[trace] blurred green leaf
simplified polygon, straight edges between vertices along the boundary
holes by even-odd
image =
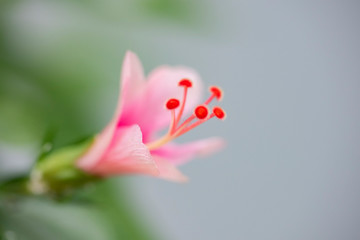
[[[153,15],[151,16],[156,16],[169,19],[170,20],[178,21],[184,23],[194,23],[198,16],[201,12],[196,10],[197,6],[195,1],[179,0],[139,0],[139,4],[147,13]]]
[[[113,179],[98,183],[74,196],[71,201],[61,202],[55,202],[42,198],[34,198],[15,201],[14,199],[0,195],[0,236],[6,232],[10,232],[15,235],[18,239],[31,240],[61,240],[65,239],[70,240],[86,239],[93,240],[116,240],[120,239],[133,240],[159,240],[152,231],[148,229],[134,209],[136,208],[132,203],[127,190],[123,187],[121,181]]]
[[[145,25],[149,24],[149,20],[157,20],[159,19],[171,22],[177,24],[187,25],[187,27],[193,27],[198,25],[202,12],[198,2],[189,0],[124,0],[120,1],[116,0],[106,0],[102,1],[88,0],[79,0],[75,1],[71,0],[69,1],[73,6],[77,6],[82,10],[87,10],[93,17],[97,16],[112,22],[122,23],[129,26],[141,24],[141,25]]]
[[[11,74],[0,67],[0,114],[0,135],[3,140],[14,143],[19,143],[30,142],[38,139],[38,136],[42,135],[44,128],[46,125],[47,100],[43,93],[35,86],[22,79],[14,74]]]
[[[147,228],[141,218],[138,212],[135,211],[135,207],[132,203],[131,199],[127,193],[128,192],[120,180],[122,179],[109,179],[105,182],[99,182],[97,186],[96,191],[92,194],[91,198],[96,204],[101,211],[106,220],[107,224],[114,235],[114,239],[148,240],[159,240],[159,236],[155,238],[154,232]]]
[[[99,217],[99,212],[95,209],[85,207],[78,205],[54,203],[43,199],[29,199],[15,204],[11,202],[3,204],[0,217],[0,224],[5,232],[12,232],[17,238],[15,239],[34,240],[46,240],[50,239],[59,240],[67,239],[71,240],[86,239],[92,240],[111,239],[103,223]]]

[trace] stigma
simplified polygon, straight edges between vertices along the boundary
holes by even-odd
[[[146,144],[149,150],[154,150],[162,146],[176,138],[184,134],[207,121],[215,117],[216,118],[223,120],[226,118],[226,113],[221,107],[215,106],[210,110],[209,104],[214,100],[221,101],[223,97],[223,91],[219,87],[215,86],[211,86],[209,89],[210,95],[208,99],[202,104],[195,107],[192,114],[187,118],[181,122],[182,120],[188,92],[188,89],[193,86],[191,80],[187,79],[183,79],[178,82],[178,86],[183,88],[183,97],[182,101],[175,98],[172,98],[167,101],[165,105],[166,109],[170,111],[171,117],[168,131],[165,135],[154,141]]]

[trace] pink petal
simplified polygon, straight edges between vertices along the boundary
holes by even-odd
[[[126,55],[125,55],[122,67],[121,74],[121,81],[118,101],[117,105],[113,119],[113,124],[118,125],[123,114],[123,109],[128,109],[129,106],[133,106],[132,111],[137,110],[137,104],[135,103],[140,97],[143,93],[145,86],[146,81],[144,76],[142,64],[136,55],[130,51],[127,51]],[[130,125],[136,124],[136,120],[131,122],[123,125],[129,126]]]
[[[150,73],[143,95],[138,101],[131,105],[124,107],[123,116],[121,119],[120,124],[126,124],[135,123],[139,124],[144,136],[144,142],[148,142],[153,133],[162,129],[168,126],[170,122],[170,112],[165,107],[167,100],[171,98],[176,98],[182,101],[183,95],[183,87],[179,87],[178,83],[181,79],[186,78],[190,79],[193,83],[193,87],[189,89],[185,107],[184,114],[191,112],[194,108],[199,103],[202,96],[202,92],[203,86],[199,76],[194,70],[183,67],[177,67],[161,66]]]
[[[162,158],[168,159],[168,161],[176,165],[182,164],[188,161],[193,158],[199,157],[203,157],[214,153],[222,149],[225,145],[225,141],[221,138],[214,137],[183,144],[175,144],[171,143],[164,146],[156,150],[152,151],[153,156],[159,156]]]
[[[133,102],[137,98],[141,95],[146,83],[143,71],[142,65],[138,57],[131,51],[127,51],[123,62],[121,74],[121,86],[119,99],[119,103],[118,105],[122,104],[123,105],[127,105]]]
[[[81,158],[78,163],[84,168],[88,168],[94,165],[104,154],[110,143],[113,139],[117,125],[121,116],[122,109],[124,105],[128,105],[141,94],[141,92],[145,85],[145,81],[142,66],[137,56],[133,52],[128,51],[125,55],[122,68],[121,79],[121,86],[117,106],[113,117],[109,124],[105,128],[102,133],[97,136],[93,145],[86,155]]]
[[[176,182],[187,182],[188,180],[188,178],[181,173],[173,164],[167,161],[167,159],[160,158],[158,157],[154,157],[154,158],[159,170],[159,175],[157,175],[157,177],[168,180]]]
[[[133,126],[117,128],[112,141],[107,147],[102,157],[96,161],[92,161],[94,150],[97,144],[102,145],[101,139],[97,139],[90,151],[78,161],[78,166],[86,171],[95,174],[104,176],[122,174],[144,174],[158,176],[159,171],[148,149],[142,142],[142,134],[138,125],[133,125]]]
[[[101,133],[95,137],[94,143],[92,145],[84,155],[80,157],[77,161],[77,166],[81,168],[86,171],[92,169],[103,156],[109,147],[110,144],[113,138],[116,126],[116,121],[112,120]]]

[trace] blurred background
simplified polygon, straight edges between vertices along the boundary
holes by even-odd
[[[100,131],[112,116],[117,97],[121,62],[127,49],[134,51],[142,61],[146,72],[161,64],[190,66],[198,71],[207,85],[214,84],[221,85],[226,94],[222,105],[229,115],[225,122],[212,121],[180,139],[182,141],[217,135],[227,139],[228,145],[224,151],[206,159],[194,161],[181,168],[192,180],[187,184],[177,184],[147,177],[137,176],[114,178],[86,190],[77,201],[58,203],[42,199],[28,199],[15,205],[10,204],[0,207],[0,229],[3,233],[0,239],[88,239],[92,240],[115,239],[181,239],[310,240],[360,239],[360,160],[360,93],[360,2],[356,1],[214,0],[105,0],[101,1],[11,0],[1,0],[0,5],[0,181],[27,171],[38,154],[40,144],[48,129],[56,129],[55,144],[60,146]]]

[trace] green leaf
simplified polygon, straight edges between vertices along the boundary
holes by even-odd
[[[6,232],[10,232],[18,238],[15,239],[34,240],[64,240],[76,240],[80,239],[95,240],[117,240],[121,239],[138,240],[159,240],[160,238],[144,224],[142,217],[134,210],[138,208],[133,203],[128,190],[124,186],[122,179],[112,179],[93,184],[91,187],[78,192],[73,198],[67,201],[55,202],[48,198],[26,198],[19,201],[15,201],[4,196],[0,195],[0,236]]]
[[[160,238],[154,234],[154,231],[150,230],[145,224],[139,213],[135,211],[136,207],[133,202],[124,183],[123,179],[119,178],[114,179],[107,179],[106,181],[98,182],[92,193],[89,197],[101,212],[110,231],[112,232],[114,239],[148,240],[159,240]]]

